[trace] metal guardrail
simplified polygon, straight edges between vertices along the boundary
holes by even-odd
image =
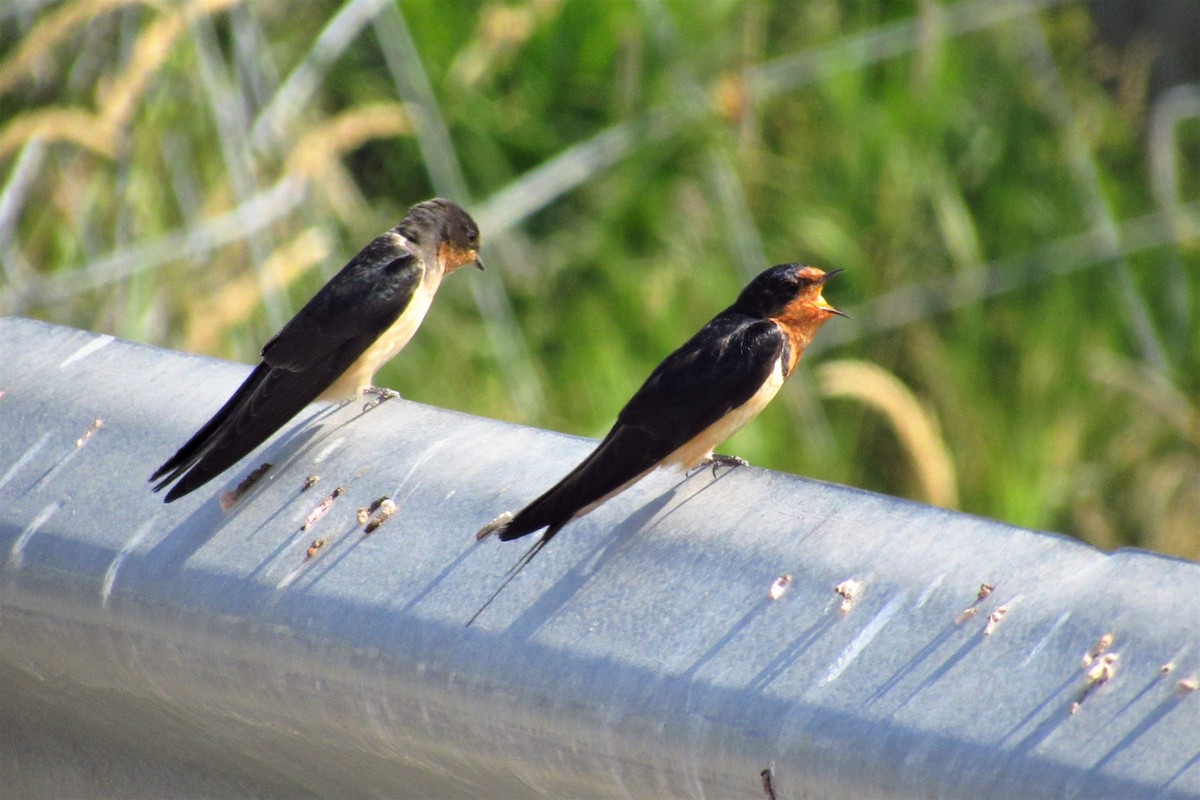
[[[21,319],[2,319],[0,334],[0,777],[9,796],[531,796],[764,798],[764,773],[777,797],[1200,798],[1200,692],[1188,691],[1200,671],[1200,565],[1143,552],[1103,553],[1066,538],[752,467],[713,476],[656,474],[563,532],[469,629],[464,624],[526,547],[472,539],[480,524],[538,494],[589,449],[589,441],[396,400],[374,409],[315,407],[239,470],[169,507],[150,494],[145,477],[230,394],[246,368]],[[356,521],[356,510],[387,494],[399,511],[369,536]],[[275,465],[235,506],[222,512],[218,497],[264,460]],[[337,485],[345,490],[306,531],[300,527]],[[785,573],[793,579],[776,600],[767,593]],[[1107,651],[1083,658],[1109,632]]]

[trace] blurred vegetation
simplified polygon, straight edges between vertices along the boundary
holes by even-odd
[[[1068,532],[1104,547],[1132,544],[1200,558],[1200,346],[1196,312],[1200,253],[1200,90],[1149,95],[1154,46],[1141,38],[1119,49],[1100,41],[1087,5],[921,1],[527,2],[180,0],[16,0],[0,9],[0,310],[245,361],[360,245],[395,222],[410,204],[438,193],[463,201],[482,225],[488,270],[448,280],[421,333],[378,379],[420,402],[597,437],[656,363],[731,300],[750,277],[773,263],[796,260],[845,270],[826,295],[855,318],[833,320],[778,401],[724,448],[759,465],[924,500],[1031,527]]]

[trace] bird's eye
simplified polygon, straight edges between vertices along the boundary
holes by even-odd
[[[478,238],[478,233],[473,230],[468,230],[467,236],[468,242],[472,245],[476,245]]]

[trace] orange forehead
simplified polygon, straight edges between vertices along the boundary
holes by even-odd
[[[825,276],[825,272],[817,267],[809,266],[805,266],[797,271],[796,274],[800,279],[814,280],[818,280]]]

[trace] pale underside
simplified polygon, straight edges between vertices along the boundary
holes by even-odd
[[[375,375],[382,366],[398,354],[407,344],[420,326],[440,285],[442,272],[436,268],[426,270],[407,307],[392,325],[327,389],[319,396],[320,400],[343,400],[360,398],[364,390],[372,385]]]
[[[712,457],[713,451],[759,414],[776,394],[785,380],[782,360],[777,360],[768,378],[757,392],[744,404],[734,409],[652,467],[635,476],[613,491],[578,511],[571,519],[578,518],[590,512],[610,498],[619,494],[658,467],[677,467],[686,472],[704,463]]]

